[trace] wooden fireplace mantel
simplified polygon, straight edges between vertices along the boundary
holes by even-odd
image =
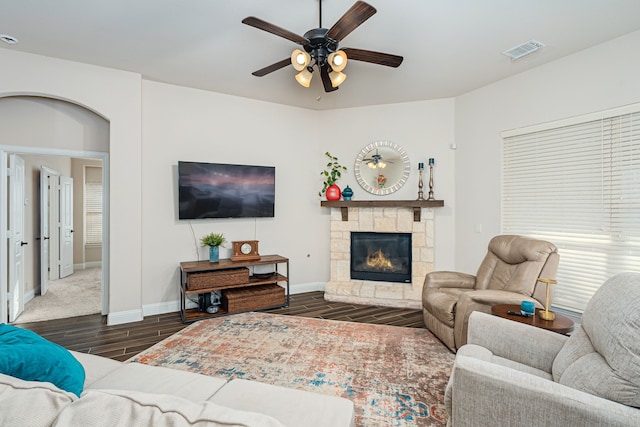
[[[341,209],[342,221],[348,221],[348,207],[357,208],[372,208],[376,207],[389,208],[409,208],[413,209],[415,222],[420,222],[421,218],[421,208],[427,208],[444,207],[444,200],[367,200],[349,201],[341,200],[339,201],[321,201],[321,207],[339,208]]]

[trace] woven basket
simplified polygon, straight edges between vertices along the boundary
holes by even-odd
[[[256,310],[269,307],[284,305],[286,301],[285,292],[284,288],[276,284],[269,284],[265,285],[260,285],[227,290],[222,290],[222,304],[224,309],[229,313],[235,313],[245,311]]]
[[[249,283],[249,269],[242,267],[240,268],[228,269],[216,271],[211,271],[187,274],[187,290],[194,290],[232,286],[244,285]]]

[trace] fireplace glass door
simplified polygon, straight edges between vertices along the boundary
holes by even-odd
[[[351,232],[351,279],[392,282],[411,283],[411,273],[412,252],[411,233],[387,233],[365,232]]]

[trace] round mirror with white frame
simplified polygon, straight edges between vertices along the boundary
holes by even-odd
[[[362,148],[356,159],[354,167],[354,174],[357,181],[362,188],[368,192],[377,195],[388,195],[400,189],[406,182],[409,176],[410,170],[410,164],[408,156],[402,147],[395,143],[388,141],[376,141]]]

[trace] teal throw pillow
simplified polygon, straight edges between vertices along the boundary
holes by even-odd
[[[0,324],[0,373],[8,375],[27,381],[34,381],[49,382],[61,389],[80,396],[83,390],[85,378],[84,369],[80,362],[66,349],[41,337],[34,332],[5,324]]]

